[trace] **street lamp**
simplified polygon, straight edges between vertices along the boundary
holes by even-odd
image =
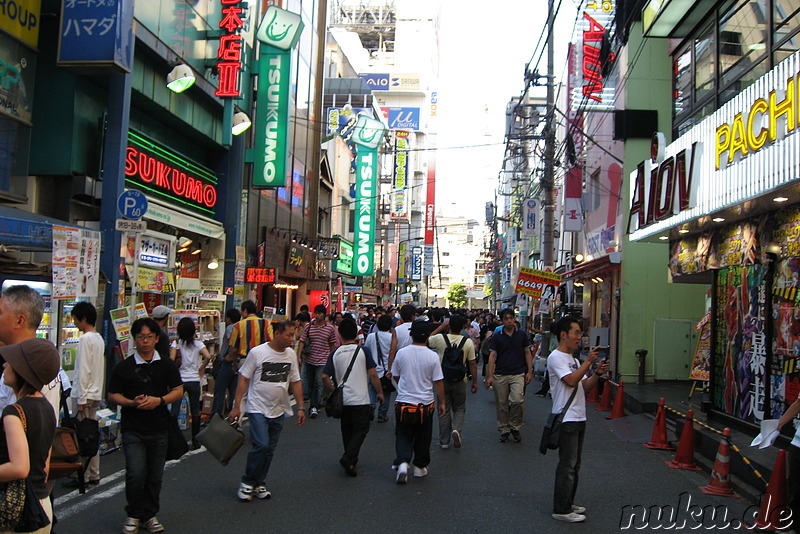
[[[403,244],[423,240],[422,236],[399,241],[397,255],[396,271],[395,294],[395,304],[399,306],[399,283],[398,276],[399,278],[400,257]],[[407,260],[407,255],[403,261],[403,265],[405,265]]]

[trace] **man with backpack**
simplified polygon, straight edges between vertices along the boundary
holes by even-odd
[[[475,394],[478,389],[478,378],[475,348],[469,337],[459,334],[467,323],[467,319],[462,315],[452,315],[449,321],[443,323],[428,339],[428,346],[438,353],[442,368],[444,393],[447,409],[445,413],[439,417],[439,440],[441,449],[449,449],[451,441],[455,448],[460,448],[462,444],[462,435],[466,402],[466,381],[470,376],[472,380],[471,393]],[[449,327],[450,334],[443,332]]]

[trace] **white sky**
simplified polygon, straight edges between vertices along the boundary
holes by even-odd
[[[542,28],[546,23],[547,0],[500,0],[494,3],[477,4],[483,9],[468,8],[472,4],[443,0],[440,23],[440,58],[437,142],[437,210],[447,216],[464,216],[484,221],[484,203],[493,201],[504,150],[505,108],[510,98],[521,94],[524,88],[524,67],[533,54]],[[563,0],[557,23],[555,52],[556,78],[564,73],[565,58],[576,11],[575,0]],[[544,53],[539,64],[539,73],[546,74],[547,61]],[[477,43],[484,38],[495,39],[493,44]],[[536,95],[545,96],[542,87]]]

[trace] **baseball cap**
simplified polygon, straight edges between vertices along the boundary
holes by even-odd
[[[57,349],[50,341],[40,338],[31,338],[15,344],[0,347],[0,355],[13,369],[16,374],[20,376],[34,388],[40,390],[55,379],[59,372],[60,364],[60,357]]]
[[[154,308],[152,312],[152,317],[156,319],[162,319],[171,314],[175,312],[169,307],[163,305],[159,305]]]

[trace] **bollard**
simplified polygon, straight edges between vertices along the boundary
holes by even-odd
[[[648,352],[646,349],[639,349],[635,351],[636,355],[639,360],[638,375],[638,379],[637,384],[641,385],[645,384],[645,363]]]

